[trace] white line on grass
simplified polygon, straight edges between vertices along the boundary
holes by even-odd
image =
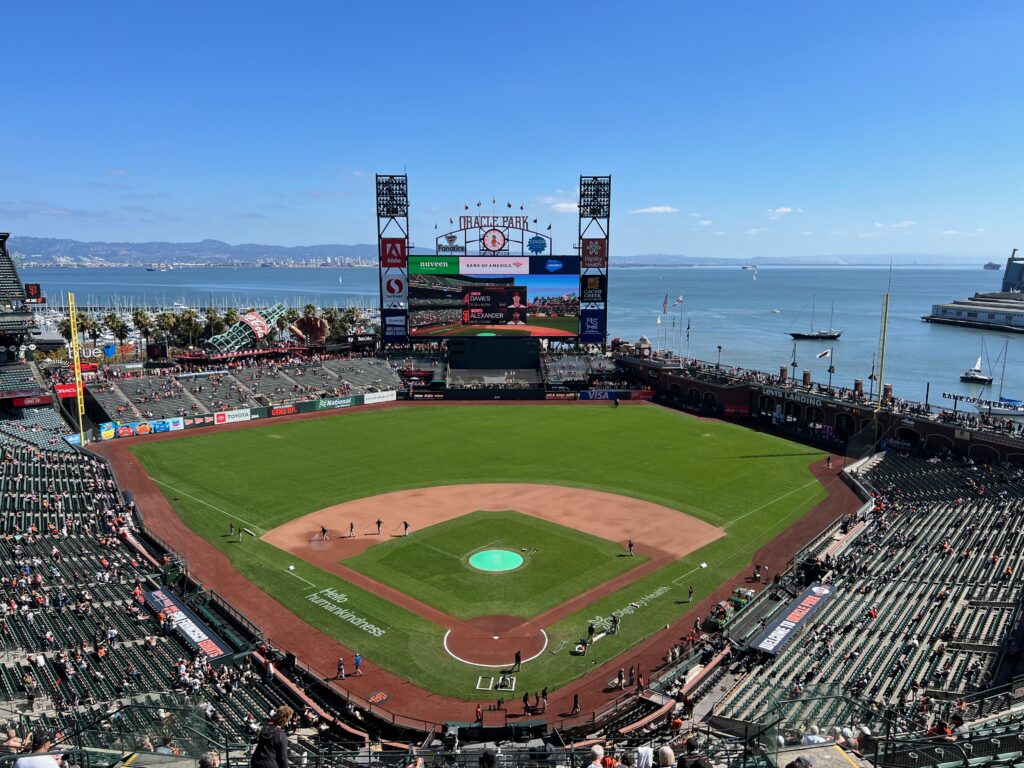
[[[767,502],[732,520],[720,526],[724,529],[729,527],[743,519],[800,491],[819,482],[815,479],[788,492],[771,501]]]
[[[316,585],[302,577],[290,570],[285,571],[294,577],[299,579],[307,584],[312,587],[315,587]]]
[[[175,488],[164,482],[154,479],[156,483],[164,486],[174,492],[198,502],[222,514],[245,524],[249,528],[265,533],[268,531],[244,519],[230,513],[203,500]]]

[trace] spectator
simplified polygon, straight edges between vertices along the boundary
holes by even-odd
[[[30,755],[18,759],[14,764],[15,768],[59,768],[60,764],[57,758],[51,755],[44,754],[51,749],[53,738],[49,732],[41,731],[36,734]]]
[[[283,729],[291,720],[293,712],[290,706],[282,705],[276,709],[268,724],[260,731],[250,762],[251,768],[288,768],[288,744],[287,737]]]

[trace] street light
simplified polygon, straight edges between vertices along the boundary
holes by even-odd
[[[722,349],[722,345],[717,345],[717,352],[718,354],[716,362],[716,370],[719,370],[720,366],[720,361]]]

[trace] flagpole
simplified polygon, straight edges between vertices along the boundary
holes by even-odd
[[[686,334],[686,358],[689,359],[690,357],[690,325],[691,317],[688,313],[688,320]]]

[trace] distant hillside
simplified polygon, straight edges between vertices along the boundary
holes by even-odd
[[[254,244],[230,244],[215,240],[182,243],[164,242],[87,242],[65,239],[12,236],[7,246],[20,262],[38,266],[66,265],[95,266],[112,264],[141,266],[156,263],[186,263],[210,265],[274,263],[322,263],[329,260],[358,259],[377,260],[376,244],[330,244],[292,247]],[[957,264],[981,264],[987,259],[941,254],[827,254],[803,257],[761,256],[750,258],[718,258],[678,254],[645,254],[629,256],[615,253],[614,258],[617,266],[738,266],[742,264],[754,264],[762,266],[803,265],[861,265],[886,266],[891,262],[898,266],[945,266]],[[413,248],[415,254],[433,254],[431,249]]]
[[[67,239],[12,236],[7,244],[13,255],[24,261],[40,265],[53,264],[73,264],[84,265],[107,264],[193,263],[214,264],[276,262],[322,262],[331,259],[375,259],[377,247],[373,244],[330,244],[292,247],[252,244],[233,245],[215,240],[184,243],[160,242],[133,243],[127,242],[85,242]],[[413,253],[431,253],[423,249],[414,249]]]

